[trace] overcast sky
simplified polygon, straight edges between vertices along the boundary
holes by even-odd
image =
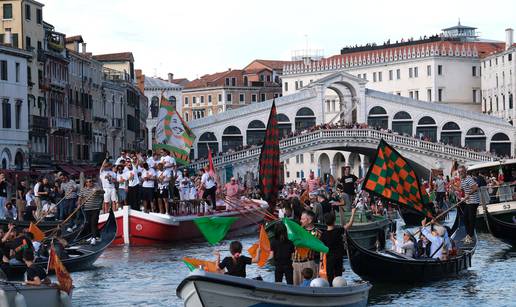
[[[128,0],[39,0],[44,3],[44,20],[54,25],[58,31],[70,36],[81,34],[86,42],[88,51],[97,54],[130,51],[134,54],[136,67],[142,69],[146,75],[166,77],[168,72],[173,72],[175,77],[185,77],[191,80],[206,73],[242,68],[254,59],[290,60],[292,51],[305,48],[307,40],[310,48],[324,49],[324,56],[336,55],[343,46],[373,42],[381,43],[389,38],[394,41],[404,38],[435,34],[445,27],[456,25],[459,17],[462,25],[476,26],[482,38],[505,40],[504,30],[509,27],[516,28],[516,0],[481,2],[480,6],[469,0],[396,1],[366,0],[355,1],[255,0],[228,1],[224,0],[197,1],[149,0],[144,1]]]

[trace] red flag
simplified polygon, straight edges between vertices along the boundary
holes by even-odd
[[[278,123],[275,102],[273,101],[268,121],[267,128],[261,150],[259,162],[259,182],[263,197],[268,203],[270,212],[274,212],[279,190],[280,180],[280,173],[281,169],[280,164],[279,133]]]
[[[215,173],[213,161],[212,156],[211,148],[208,147],[208,158],[209,168],[208,172],[210,176],[215,177]]]
[[[59,284],[59,289],[66,292],[70,294],[73,288],[73,283],[72,279],[70,275],[55,252],[54,247],[52,241],[50,252],[47,271],[54,270]]]
[[[29,232],[33,234],[36,241],[41,241],[45,239],[45,235],[44,232],[39,229],[36,225],[31,222],[29,228]]]
[[[259,259],[257,263],[259,267],[263,267],[266,263],[269,258],[270,254],[270,242],[267,233],[264,228],[262,224],[260,227],[259,241],[253,244],[248,250],[249,254],[254,258],[258,252],[258,248],[260,248],[260,254]]]

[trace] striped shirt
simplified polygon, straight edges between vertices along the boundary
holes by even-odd
[[[473,186],[477,185],[476,181],[470,176],[469,175],[465,177],[467,178],[461,179],[461,187],[466,195],[469,195],[469,197],[466,201],[466,204],[479,204],[480,201],[479,196],[478,189],[474,192],[472,192],[472,190]]]
[[[98,210],[100,209],[103,202],[103,197],[104,191],[96,188],[95,187],[89,188],[85,187],[80,190],[79,196],[84,202],[83,207],[85,211],[91,211]]]

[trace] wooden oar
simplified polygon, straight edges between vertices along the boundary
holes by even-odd
[[[252,210],[249,210],[246,214],[245,209],[239,208],[239,205],[234,202],[233,202],[227,198],[223,201],[228,204],[233,208],[235,209],[245,217],[252,221],[254,223],[258,225],[260,224],[254,221],[256,220],[249,216],[251,214],[259,214],[261,217],[261,214]]]
[[[37,226],[40,222],[44,220],[44,218],[48,215],[50,211],[48,211],[36,221],[35,225]],[[70,195],[73,192],[68,192],[70,193],[65,194],[61,200],[59,200],[59,201],[55,206],[57,209],[58,207],[66,197]]]
[[[466,199],[465,199],[458,202],[444,211],[431,220],[431,222],[427,224],[425,224],[425,227],[436,223],[438,219],[446,214],[456,207],[465,202]],[[420,228],[412,235],[415,237],[417,235],[421,232],[421,228]],[[459,214],[458,212],[457,214]],[[426,220],[426,217],[425,218]]]

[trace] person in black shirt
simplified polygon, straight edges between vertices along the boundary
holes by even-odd
[[[351,228],[356,210],[354,207],[349,221],[344,227],[335,228],[335,214],[331,212],[325,214],[325,222],[327,226],[327,231],[322,233],[320,240],[330,249],[326,255],[326,270],[328,281],[331,287],[334,277],[341,276],[344,270],[343,264],[344,252],[343,236],[345,231]]]
[[[5,205],[7,202],[7,182],[3,173],[0,173],[0,218],[2,218],[2,220],[5,216]]]
[[[246,278],[246,266],[257,262],[260,254],[260,250],[258,250],[255,258],[251,258],[246,256],[241,255],[242,250],[242,246],[241,242],[237,241],[230,242],[230,249],[231,257],[225,257],[221,263],[220,258],[220,254],[218,251],[214,254],[217,256],[217,266],[223,273],[225,268],[227,270],[224,274]]]
[[[47,277],[47,274],[43,268],[38,265],[33,263],[34,259],[34,252],[30,249],[25,249],[23,255],[23,259],[27,267],[26,276],[27,277],[26,284],[29,285],[34,285],[38,286],[44,283],[50,283],[50,281]]]
[[[271,254],[272,259],[273,257],[275,268],[275,282],[282,282],[284,275],[288,285],[289,284],[293,284],[293,275],[292,256],[295,251],[295,247],[292,242],[288,240],[287,230],[285,225],[282,223],[276,223],[274,230],[274,238],[270,240]]]

